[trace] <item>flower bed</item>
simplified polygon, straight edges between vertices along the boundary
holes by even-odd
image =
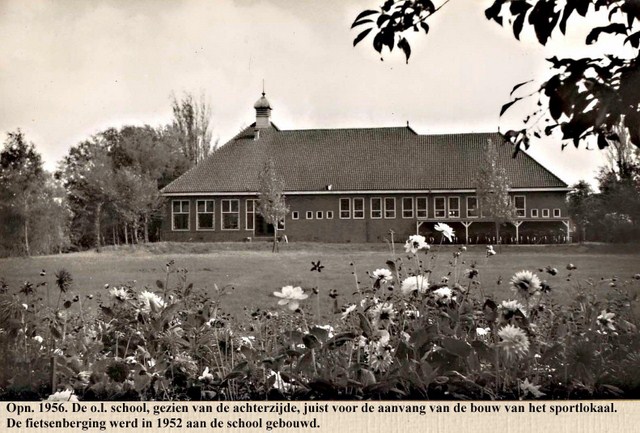
[[[577,285],[571,301],[560,306],[552,301],[553,287],[543,279],[559,272],[553,267],[517,271],[509,281],[492,282],[511,286],[513,297],[507,300],[486,297],[481,278],[483,268],[489,267],[497,249],[489,246],[481,263],[465,263],[465,246],[452,253],[441,253],[418,234],[406,241],[404,254],[391,257],[384,266],[370,272],[366,283],[360,280],[353,266],[354,282],[352,302],[344,304],[339,291],[322,287],[322,263],[311,263],[315,287],[307,289],[287,285],[274,292],[273,305],[247,308],[243,317],[232,317],[224,312],[225,287],[208,294],[188,283],[187,272],[168,262],[164,279],[154,288],[139,288],[134,284],[105,288],[101,295],[81,297],[71,294],[71,275],[63,270],[55,274],[58,299],[45,299],[41,294],[46,275],[43,270],[40,283],[26,283],[16,291],[3,285],[0,295],[0,364],[0,395],[1,399],[160,400],[241,399],[499,399],[633,398],[640,395],[640,338],[638,333],[640,274],[621,280],[586,281]],[[431,271],[439,261],[450,262],[445,275],[434,275]],[[321,319],[320,304],[331,304],[333,320]],[[454,233],[445,223],[436,227],[446,243]],[[569,273],[576,266],[565,264]]]

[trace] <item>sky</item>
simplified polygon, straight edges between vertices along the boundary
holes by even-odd
[[[281,129],[405,126],[408,122],[419,134],[507,130],[532,109],[535,100],[525,102],[502,120],[498,112],[515,84],[532,79],[541,84],[548,75],[546,58],[556,54],[573,56],[610,48],[607,41],[595,48],[582,46],[587,25],[577,20],[569,21],[569,34],[542,48],[528,28],[519,42],[509,30],[485,19],[484,10],[492,0],[452,0],[431,19],[431,34],[409,34],[413,52],[408,65],[400,52],[384,53],[383,59],[372,49],[370,37],[354,48],[352,42],[357,33],[349,28],[359,11],[377,7],[381,0],[56,0],[0,0],[0,134],[21,128],[43,156],[46,168],[53,171],[70,147],[104,129],[128,124],[157,126],[171,121],[171,95],[203,94],[211,106],[213,135],[222,144],[256,119],[253,104],[260,96],[264,79],[266,94],[273,108],[272,121]],[[598,166],[604,164],[604,152],[586,148],[562,150],[559,140],[535,142],[528,152],[570,185],[581,179],[592,180]]]

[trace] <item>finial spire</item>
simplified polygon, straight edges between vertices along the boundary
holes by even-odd
[[[263,78],[262,83],[262,96],[265,96],[265,81]]]

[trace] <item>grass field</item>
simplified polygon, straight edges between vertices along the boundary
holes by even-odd
[[[36,284],[44,280],[54,291],[54,272],[62,268],[68,269],[74,280],[71,292],[65,296],[104,293],[104,284],[116,285],[135,280],[138,288],[148,287],[156,291],[156,280],[165,280],[165,264],[173,258],[176,267],[188,269],[188,281],[194,283],[195,287],[212,290],[215,284],[234,288],[223,302],[228,312],[239,314],[244,307],[275,308],[276,300],[271,293],[285,285],[298,285],[306,289],[316,286],[325,294],[327,313],[330,305],[326,292],[335,288],[342,296],[341,302],[347,301],[356,289],[354,269],[363,288],[371,284],[366,272],[385,266],[385,262],[393,256],[386,244],[295,244],[283,245],[281,252],[277,254],[270,253],[270,243],[246,243],[198,244],[160,243],[133,248],[106,249],[99,253],[94,251],[42,257],[0,259],[0,276],[13,292],[27,280]],[[511,297],[508,281],[515,272],[524,269],[532,270],[551,285],[558,301],[562,302],[570,291],[592,279],[604,294],[609,289],[609,278],[618,278],[620,283],[640,272],[640,248],[636,245],[597,245],[503,246],[498,254],[486,260],[484,245],[470,246],[461,258],[465,263],[457,266],[462,271],[476,261],[483,290],[498,300]],[[433,275],[439,279],[451,270],[452,253],[458,249],[453,246],[434,247],[437,256]],[[324,268],[321,273],[311,271],[311,262],[320,260]],[[537,270],[551,265],[560,271],[554,276]],[[401,245],[396,245],[396,255],[409,263]],[[565,267],[572,262],[578,269],[570,273]],[[176,283],[176,275],[171,275],[169,284]],[[38,275],[44,268],[46,277]],[[501,277],[503,284],[496,284]]]

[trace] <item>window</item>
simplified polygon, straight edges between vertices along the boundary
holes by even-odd
[[[356,219],[364,219],[364,198],[353,198],[353,218]]]
[[[371,198],[370,199],[370,215],[371,219],[381,219],[383,215],[382,214],[382,199],[377,197],[373,197]]]
[[[326,211],[326,219],[333,219],[333,211]]]
[[[448,210],[449,208],[448,214],[450,218],[459,218],[460,216],[460,201],[459,197],[448,197]]]
[[[316,219],[323,219],[323,211],[317,211],[316,214]]]
[[[277,226],[278,230],[285,230],[285,220],[284,218],[279,221]]]
[[[391,197],[386,197],[384,200],[384,217],[387,219],[394,219],[396,216],[396,202],[395,198]]]
[[[313,211],[307,211],[306,214],[306,219],[313,219]]]
[[[521,195],[516,195],[518,196],[514,196],[514,206],[516,210],[516,216],[519,217],[526,217],[526,197]]]
[[[196,204],[197,215],[196,224],[196,230],[215,230],[214,223],[215,222],[214,215],[214,208],[215,210],[214,200],[198,200]]]
[[[542,217],[544,218],[548,218],[549,216],[549,209],[542,209]]]
[[[222,230],[239,230],[239,200],[235,199],[226,199],[221,201],[222,211],[221,209],[222,217]]]
[[[247,199],[246,202],[246,225],[245,223],[246,230],[250,230],[253,231],[255,226],[255,213],[257,204],[255,199]]]
[[[417,197],[415,202],[416,208],[416,217],[419,218],[425,218],[425,220],[428,216],[428,201],[426,197]]]
[[[299,218],[299,212],[297,211],[292,211],[291,216],[293,220],[298,220]]]
[[[478,201],[477,197],[473,196],[470,196],[466,198],[467,210],[466,209],[467,217],[468,218],[476,218],[479,216],[478,207]]]
[[[434,200],[434,217],[437,218],[445,218],[446,216],[446,204],[445,197],[435,197]]]
[[[538,218],[539,214],[538,216],[538,209],[531,209],[531,217],[534,218]]]
[[[189,230],[189,206],[190,202],[187,200],[173,200],[172,203],[172,230],[176,231],[180,231]]]
[[[403,197],[402,200],[402,218],[404,218],[409,219],[414,217],[414,199],[411,197]]]
[[[340,219],[347,219],[351,218],[351,200],[348,198],[341,198],[339,203],[340,207]]]
[[[561,209],[557,208],[553,209],[553,217],[556,218],[560,218],[561,216]]]

